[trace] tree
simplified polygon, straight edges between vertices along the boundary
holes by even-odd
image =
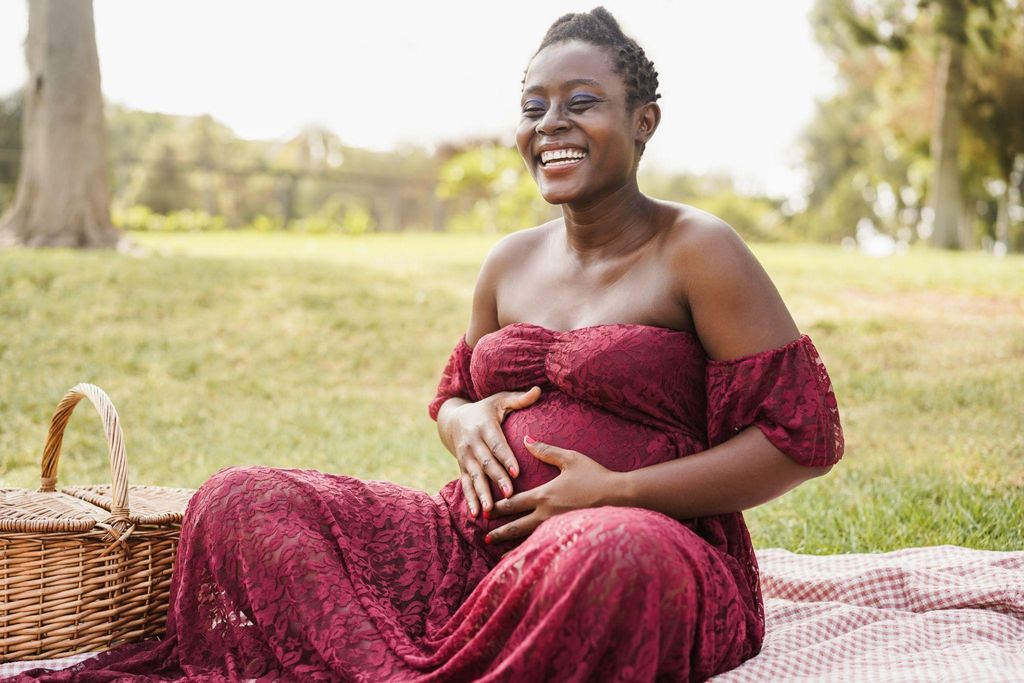
[[[846,216],[845,225],[865,217],[880,222],[884,231],[908,234],[909,226],[917,224],[919,234],[941,247],[972,247],[979,233],[987,236],[1012,234],[1014,170],[1024,118],[1021,114],[1022,8],[1018,0],[874,0],[869,3],[844,0],[817,0],[812,17],[816,38],[837,65],[840,88],[831,101],[820,103],[817,117],[805,135],[806,157],[814,185],[808,203],[816,221],[827,217],[828,211]],[[1004,190],[999,200],[999,224],[992,233],[993,210],[987,208],[996,189]],[[925,196],[931,209],[932,222],[918,221]]]
[[[1010,249],[1024,248],[1021,232],[1012,230],[1010,215],[1011,197],[1015,190],[1015,175],[1019,179],[1020,173],[1014,171],[1024,158],[1024,4],[1012,5],[1001,3],[996,5],[991,25],[987,28],[992,36],[971,66],[965,96],[965,124],[970,133],[967,142],[980,151],[975,154],[985,167],[981,183],[993,177],[997,182],[991,184],[995,191],[997,208],[993,236]]]
[[[817,103],[817,114],[804,131],[801,145],[810,183],[807,210],[793,219],[805,235],[834,239],[853,235],[861,222],[868,219],[878,229],[895,237],[903,235],[916,223],[928,182],[920,166],[928,164],[928,127],[921,125],[931,108],[931,51],[919,34],[923,22],[899,0],[891,0],[856,6],[844,0],[817,0],[811,19],[817,41],[837,67],[837,89],[834,95]]]
[[[961,212],[961,199],[958,154],[963,114],[964,62],[964,47],[967,40],[966,31],[967,9],[963,0],[938,0],[937,5],[937,25],[941,37],[939,57],[936,64],[937,107],[932,139],[932,154],[935,164],[934,179],[932,183],[930,203],[934,212],[934,230],[931,241],[937,246],[947,248],[965,245],[967,241],[958,229]]]
[[[19,244],[28,246],[113,247],[122,236],[110,221],[106,137],[92,1],[29,0],[29,29],[25,47],[29,76],[24,95],[23,142],[19,180],[13,204],[0,220],[0,244]]]
[[[167,214],[173,211],[191,208],[195,205],[193,189],[186,174],[180,166],[178,157],[174,147],[164,141],[153,160],[144,168],[139,190],[134,203],[145,205],[156,213]],[[208,213],[217,213],[215,210]]]

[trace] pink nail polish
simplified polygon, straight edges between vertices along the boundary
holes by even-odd
[[[483,516],[484,518],[489,520],[489,510],[485,508],[483,512]]]
[[[491,539],[490,535],[489,534],[485,536],[484,540],[486,544],[490,544],[492,542]]]
[[[524,435],[524,441],[527,445],[531,445],[537,441],[529,435]]]

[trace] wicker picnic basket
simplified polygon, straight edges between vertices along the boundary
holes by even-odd
[[[63,397],[52,419],[43,453],[40,489],[0,489],[0,662],[54,658],[79,652],[105,650],[122,643],[164,635],[170,582],[185,507],[194,489],[128,485],[126,453],[118,415],[107,394],[92,384],[78,384]],[[101,415],[109,450],[112,485],[72,486],[56,490],[58,462],[65,428],[74,407],[88,397]]]

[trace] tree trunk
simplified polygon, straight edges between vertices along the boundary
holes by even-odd
[[[1011,247],[1009,237],[1009,214],[1010,196],[1012,177],[1006,177],[1003,190],[998,198],[997,209],[997,215],[995,225],[995,230],[996,240],[1004,245],[1008,249]]]
[[[937,104],[936,121],[932,136],[931,151],[935,167],[931,191],[932,195],[930,203],[934,211],[934,226],[932,241],[934,245],[943,248],[961,247],[958,223],[961,213],[961,200],[958,158],[958,146],[962,116],[962,94],[964,86],[963,59],[963,44],[950,33],[944,32],[939,35],[942,42],[940,57],[937,63]],[[943,3],[947,21],[954,25],[958,19],[960,28],[966,20],[964,9],[960,3]]]
[[[18,184],[13,204],[0,221],[0,244],[10,245],[76,247],[113,247],[122,236],[110,221],[106,136],[98,59],[91,0],[29,0],[29,30],[25,46],[29,77],[26,87],[23,124],[23,150]]]
[[[961,211],[958,226],[958,241],[957,246],[962,249],[969,250],[973,250],[977,247],[976,240],[975,224],[977,219],[976,211],[972,204],[962,202],[960,208]]]

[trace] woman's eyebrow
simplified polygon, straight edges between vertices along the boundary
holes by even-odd
[[[567,81],[562,84],[562,87],[573,87],[579,85],[586,85],[596,87],[600,87],[600,83],[595,80],[587,78],[578,78]],[[545,89],[539,85],[534,85],[527,88],[523,91],[523,94],[529,94],[542,91]]]

